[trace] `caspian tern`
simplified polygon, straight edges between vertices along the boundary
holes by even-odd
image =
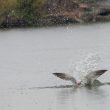
[[[97,71],[93,71],[87,74],[84,78],[84,79],[79,82],[77,82],[77,80],[72,76],[68,74],[64,73],[53,73],[54,75],[64,80],[71,81],[72,82],[74,87],[87,86],[101,85],[102,83],[98,80],[96,79],[99,77],[107,71],[108,70],[95,70]]]

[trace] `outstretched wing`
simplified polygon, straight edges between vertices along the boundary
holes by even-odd
[[[95,80],[107,71],[108,70],[95,70],[97,71],[93,71],[88,74],[85,76],[86,82],[88,84],[92,84],[94,81]]]
[[[64,80],[72,81],[73,84],[77,84],[77,82],[75,78],[70,75],[69,75],[65,73],[53,73],[54,75]]]

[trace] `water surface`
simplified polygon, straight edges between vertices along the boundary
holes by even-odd
[[[5,31],[0,31],[0,106],[1,110],[31,110],[29,109],[36,110],[104,110],[108,110],[110,101],[110,86],[104,86],[97,88],[81,88],[75,89],[71,87],[63,87],[66,85],[71,85],[71,82],[66,82],[55,77],[50,73],[57,72],[65,72],[69,73],[78,78],[79,78],[80,72],[85,69],[106,69],[110,70],[110,23],[103,23],[105,24],[83,25],[58,27],[47,28],[33,29],[17,29]],[[110,71],[109,71],[99,78],[103,82],[110,82]]]

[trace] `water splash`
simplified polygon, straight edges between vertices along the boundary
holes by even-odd
[[[85,55],[83,55],[85,56],[80,59],[82,60],[80,60],[76,63],[75,63],[73,67],[75,68],[73,68],[74,72],[74,76],[75,74],[77,78],[80,79],[84,78],[84,76],[85,76],[90,72],[97,69],[98,67],[98,65],[101,60],[101,59],[98,54],[94,53],[90,53]]]

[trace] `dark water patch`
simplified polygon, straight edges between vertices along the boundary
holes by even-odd
[[[61,85],[57,86],[51,86],[37,87],[32,87],[28,89],[55,89],[68,88],[76,88],[72,85]],[[102,83],[101,85],[87,86],[83,86],[85,87],[88,89],[92,89],[95,88],[106,85],[110,85],[110,82],[106,82],[108,83]],[[78,87],[81,88],[82,86]]]
[[[33,87],[28,89],[53,89],[60,88],[58,89],[63,88],[73,88],[73,85],[61,85],[57,86],[51,86],[39,87]]]

